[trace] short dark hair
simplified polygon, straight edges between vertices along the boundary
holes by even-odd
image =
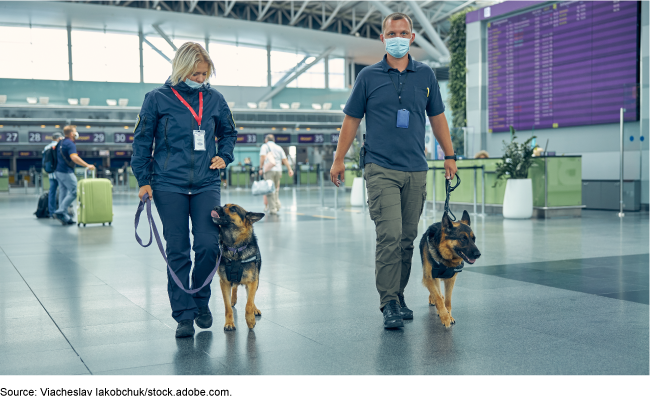
[[[409,23],[410,29],[412,33],[413,29],[413,26],[412,19],[407,15],[403,13],[397,12],[395,12],[385,17],[382,23],[382,33],[384,32],[386,28],[385,28],[387,21],[391,20],[395,20],[406,19]]]
[[[76,131],[76,125],[68,125],[64,127],[63,130],[65,136],[69,136],[71,134]]]

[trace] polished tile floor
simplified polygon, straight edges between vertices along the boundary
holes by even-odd
[[[406,299],[416,318],[397,331],[384,331],[374,283],[374,225],[367,215],[353,209],[322,209],[318,190],[281,191],[283,210],[279,216],[268,216],[255,225],[263,256],[262,279],[256,302],[263,314],[252,332],[246,328],[242,304],[235,308],[237,331],[224,333],[223,301],[218,286],[210,303],[215,322],[211,330],[200,330],[190,339],[174,339],[175,326],[167,299],[165,265],[156,247],[140,248],[133,236],[133,218],[137,203],[136,194],[115,194],[113,226],[63,227],[55,221],[35,219],[36,196],[0,195],[0,374],[92,375],[243,374],[373,375],[381,374],[470,375],[593,375],[649,375],[648,297],[649,235],[648,214],[628,214],[622,221],[612,212],[586,211],[580,219],[506,221],[497,216],[473,217],[472,223],[483,258],[460,274],[454,292],[453,309],[457,324],[448,329],[441,325],[434,308],[427,305],[428,291],[421,284],[421,262],[416,255]],[[244,191],[230,190],[223,192],[223,203],[237,203],[250,210],[261,211],[261,200]],[[429,210],[429,220],[421,222],[420,233],[434,220]],[[328,190],[326,204],[331,206],[333,190]],[[339,203],[342,207],[347,195],[340,193]]]

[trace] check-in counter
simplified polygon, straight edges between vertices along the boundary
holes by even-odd
[[[534,216],[539,217],[580,216],[582,207],[582,165],[580,156],[550,156],[535,158],[527,176],[532,180]],[[467,169],[458,169],[458,175],[461,180],[461,185],[451,193],[450,203],[468,204],[473,208],[474,200],[474,179],[476,171],[476,202],[478,206],[478,212],[481,212],[483,184],[482,177],[485,176],[485,204],[487,213],[500,213],[504,198],[506,183],[505,179],[496,180],[496,165],[500,158],[488,159],[463,159],[457,161],[457,167],[471,167]],[[444,161],[440,160],[428,161],[430,169],[427,174],[427,201],[433,201],[433,185],[435,171],[435,195],[437,208],[442,210],[445,199]],[[479,168],[473,171],[472,166],[483,166],[485,173]],[[436,171],[430,168],[436,167]]]

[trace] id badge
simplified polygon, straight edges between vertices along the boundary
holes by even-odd
[[[204,139],[205,131],[203,130],[193,130],[194,140],[194,150],[197,151],[204,151],[206,150],[205,145],[205,137]]]
[[[398,110],[396,127],[401,128],[408,128],[409,126],[409,111],[405,109]]]

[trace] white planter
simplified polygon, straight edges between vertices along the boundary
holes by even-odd
[[[350,200],[351,206],[355,206],[359,207],[363,206],[363,177],[355,177],[353,181]]]
[[[528,219],[532,217],[533,211],[532,180],[530,179],[508,179],[506,186],[503,204],[503,214],[504,218],[515,219]]]

